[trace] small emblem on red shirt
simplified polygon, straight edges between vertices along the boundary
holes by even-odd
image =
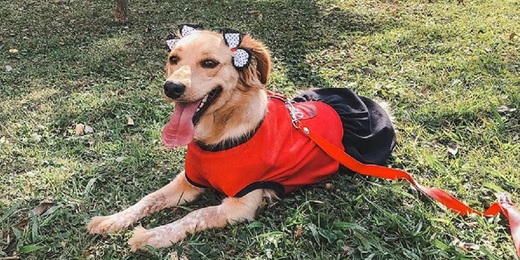
[[[317,108],[312,104],[306,103],[294,103],[293,105],[296,111],[295,112],[297,119],[301,120],[310,119],[316,116],[317,112]]]

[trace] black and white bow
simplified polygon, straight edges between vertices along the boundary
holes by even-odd
[[[184,37],[204,28],[201,25],[197,24],[181,24],[178,26],[179,32],[181,37]],[[166,40],[166,44],[169,50],[171,51],[175,46],[179,40],[180,39],[173,34],[170,34]]]
[[[242,69],[248,66],[250,62],[251,58],[251,51],[248,49],[239,47],[243,40],[244,34],[238,31],[230,29],[223,29],[223,36],[226,44],[234,54],[233,59],[233,65],[238,69]]]
[[[244,34],[236,30],[228,29],[223,29],[223,37],[226,44],[230,49],[233,53],[232,61],[234,66],[238,69],[246,68],[249,64],[251,59],[251,53],[250,49],[244,48],[239,47],[243,40]],[[180,24],[179,27],[179,32],[181,37],[184,37],[202,29],[202,26],[197,24]],[[180,39],[174,35],[170,34],[166,42],[167,47],[171,51],[175,46]]]

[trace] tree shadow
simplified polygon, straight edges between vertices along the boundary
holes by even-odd
[[[345,50],[336,59],[348,61],[351,57],[349,58],[347,37],[368,35],[379,31],[391,24],[395,25],[396,22],[375,14],[368,15],[350,10],[346,7],[322,4],[312,0],[266,1],[245,1],[241,0],[227,1],[225,5],[208,1],[189,1],[181,0],[174,3],[163,3],[155,2],[156,4],[173,8],[184,8],[185,12],[177,12],[166,27],[173,26],[180,21],[198,22],[211,29],[217,29],[223,27],[233,27],[249,33],[263,41],[272,52],[276,71],[283,71],[289,82],[275,82],[282,85],[293,84],[298,88],[319,87],[333,87],[329,82],[317,73],[319,67],[323,65],[319,60],[319,56],[328,49],[341,49]],[[158,20],[155,24],[162,24]]]
[[[221,2],[198,0],[181,0],[173,2],[158,1],[130,3],[130,20],[125,26],[111,21],[113,13],[112,3],[92,4],[65,1],[42,4],[42,9],[49,10],[30,24],[31,19],[17,24],[21,32],[8,30],[5,45],[20,46],[20,55],[11,57],[15,69],[1,81],[8,86],[0,90],[3,99],[25,94],[46,85],[59,90],[55,95],[69,95],[75,92],[92,90],[93,85],[105,84],[109,85],[130,83],[125,88],[132,88],[135,83],[128,79],[142,78],[141,82],[162,79],[162,61],[164,54],[160,51],[164,44],[165,37],[181,22],[197,22],[205,25],[208,29],[235,28],[248,32],[265,43],[272,52],[275,71],[282,75],[280,79],[273,81],[272,87],[282,91],[290,84],[299,90],[310,87],[332,87],[330,83],[319,74],[318,69],[324,64],[319,62],[319,56],[328,49],[347,49],[337,59],[349,61],[347,37],[354,35],[367,35],[382,30],[382,22],[390,22],[375,14],[370,16],[350,11],[346,7],[328,6],[311,0],[297,1],[250,1],[240,0]],[[38,4],[31,1],[30,8],[36,8]],[[47,69],[35,71],[32,66]],[[36,86],[31,82],[42,82]]]

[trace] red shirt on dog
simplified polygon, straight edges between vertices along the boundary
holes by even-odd
[[[186,176],[189,182],[196,186],[213,188],[230,197],[240,197],[253,190],[267,188],[275,190],[279,196],[303,186],[320,182],[338,171],[339,163],[326,154],[311,140],[293,126],[289,111],[284,102],[275,98],[270,98],[267,113],[257,132],[246,142],[237,146],[221,151],[204,151],[196,142],[191,142],[188,147],[185,165]],[[322,102],[292,103],[297,111],[298,118],[315,131],[338,147],[342,148],[343,127],[339,116],[330,106]]]

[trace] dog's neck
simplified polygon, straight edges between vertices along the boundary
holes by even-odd
[[[248,140],[256,131],[261,123],[267,111],[268,98],[266,91],[262,88],[254,88],[245,92],[241,92],[232,97],[227,103],[232,104],[216,111],[210,115],[203,117],[195,129],[196,133],[195,136],[198,143],[205,147],[217,147],[215,146],[232,147],[238,145],[243,142]]]

